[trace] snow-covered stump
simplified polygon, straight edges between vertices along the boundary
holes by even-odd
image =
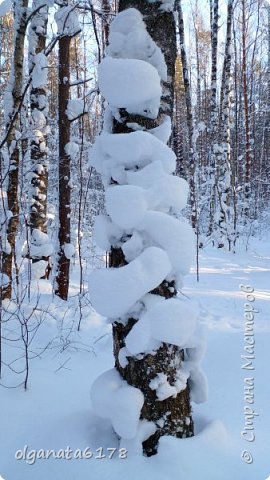
[[[99,68],[99,83],[101,91],[108,103],[104,130],[90,152],[90,162],[103,177],[107,216],[99,216],[95,226],[95,241],[102,249],[110,251],[109,269],[96,270],[90,275],[89,286],[91,301],[98,312],[111,319],[113,326],[115,368],[97,379],[91,390],[93,405],[99,415],[110,420],[124,447],[137,451],[142,445],[147,456],[156,453],[159,438],[163,435],[189,437],[193,435],[193,422],[191,412],[190,398],[199,402],[205,400],[206,382],[198,364],[204,351],[194,313],[185,297],[177,297],[177,289],[182,285],[182,276],[187,273],[194,254],[194,235],[190,226],[179,218],[179,212],[187,205],[188,185],[184,180],[172,175],[176,166],[175,155],[167,145],[170,138],[175,60],[175,26],[172,10],[173,2],[120,1],[120,7],[138,6],[121,11],[111,25],[107,55]]]

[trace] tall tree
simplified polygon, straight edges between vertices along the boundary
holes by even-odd
[[[6,110],[7,145],[9,158],[8,175],[7,204],[10,214],[7,220],[6,241],[2,257],[2,272],[7,275],[8,282],[3,289],[2,294],[3,298],[11,298],[12,292],[12,268],[15,255],[16,238],[19,222],[19,209],[18,188],[19,174],[20,152],[20,119],[19,115],[22,99],[24,64],[24,48],[27,23],[27,18],[28,0],[18,0],[14,5],[14,47],[13,60],[9,83],[7,87],[5,104]]]
[[[49,256],[52,252],[52,248],[47,237],[47,213],[48,181],[48,163],[47,156],[48,152],[47,141],[47,136],[49,131],[48,120],[47,75],[48,69],[47,59],[45,55],[48,15],[48,8],[42,0],[34,0],[32,7],[34,14],[30,25],[29,36],[29,67],[32,77],[30,96],[31,120],[30,122],[32,131],[31,141],[32,185],[33,189],[30,210],[30,224],[31,234],[29,255],[36,268],[40,265],[38,275],[47,276],[49,271]]]
[[[189,175],[190,195],[191,215],[192,228],[197,228],[197,217],[196,194],[195,176],[196,164],[196,147],[194,131],[194,119],[192,107],[191,85],[190,84],[188,63],[185,45],[185,31],[181,0],[176,2],[178,17],[178,21],[180,45],[181,60],[183,72],[187,116],[188,135],[189,143],[189,163],[188,167]]]
[[[175,166],[175,156],[167,145],[170,135],[170,120],[173,114],[174,84],[176,53],[176,35],[172,1],[169,10],[164,7],[163,2],[146,2],[142,0],[119,0],[120,15],[112,23],[108,56],[102,63],[100,69],[100,87],[109,104],[107,119],[112,118],[111,126],[106,122],[106,130],[98,139],[92,153],[92,165],[104,174],[106,206],[109,216],[101,217],[96,227],[98,244],[110,247],[109,269],[97,270],[91,274],[89,285],[90,297],[96,309],[112,319],[115,363],[115,369],[107,373],[92,386],[92,397],[98,408],[100,388],[105,388],[107,397],[111,388],[117,388],[122,385],[118,393],[123,415],[131,409],[131,414],[120,425],[112,419],[115,430],[124,439],[138,436],[137,441],[142,441],[145,454],[150,455],[156,454],[159,437],[169,434],[178,437],[189,437],[193,435],[193,423],[190,400],[196,380],[194,372],[184,370],[184,359],[189,360],[190,350],[183,347],[183,340],[174,336],[173,327],[178,321],[183,322],[185,333],[195,328],[195,319],[184,299],[176,298],[181,275],[185,270],[185,262],[191,253],[187,246],[195,242],[192,230],[187,224],[176,218],[187,199],[187,184],[184,180],[170,174]],[[140,203],[151,191],[156,193],[157,204],[150,202],[147,208]],[[124,36],[121,49],[116,41],[120,33]],[[178,203],[179,194],[184,192],[185,201]],[[172,187],[179,193],[168,198]],[[141,39],[139,49],[134,41],[137,37]],[[177,253],[171,257],[173,244],[177,249]],[[167,336],[163,330],[171,331]],[[167,254],[171,264],[167,264]]]
[[[59,190],[59,227],[58,234],[59,246],[55,294],[64,300],[68,299],[69,281],[70,258],[67,252],[70,244],[71,188],[71,160],[69,147],[71,130],[70,129],[70,120],[67,113],[67,109],[70,95],[70,51],[71,39],[80,32],[80,28],[74,6],[70,5],[68,0],[62,0],[58,11],[56,15],[56,19],[58,26],[59,43],[58,92],[58,98],[59,114],[58,118],[59,128],[59,182],[58,186]]]

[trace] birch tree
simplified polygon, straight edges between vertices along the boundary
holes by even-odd
[[[2,256],[2,271],[7,277],[8,281],[2,291],[2,298],[11,298],[12,292],[12,272],[13,262],[15,258],[16,236],[19,223],[19,193],[18,188],[20,153],[20,119],[19,115],[22,99],[24,64],[24,47],[27,24],[27,16],[28,0],[18,0],[14,5],[14,49],[12,67],[10,77],[5,96],[6,134],[6,141],[8,152],[8,176],[7,199],[7,207],[10,213],[6,219],[6,235],[4,239],[2,247],[3,251]]]
[[[34,0],[32,7],[33,13],[29,34],[29,67],[32,77],[30,96],[31,119],[30,123],[32,132],[31,138],[32,188],[32,196],[30,208],[30,224],[31,236],[29,248],[29,255],[32,260],[33,269],[32,273],[36,278],[47,276],[49,257],[52,252],[52,247],[47,235],[47,222],[48,156],[47,137],[50,130],[48,123],[47,73],[48,71],[48,63],[45,55],[48,15],[48,8],[42,0]]]

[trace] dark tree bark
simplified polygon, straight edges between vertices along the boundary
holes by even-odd
[[[70,243],[70,215],[71,211],[70,204],[71,199],[70,176],[70,171],[71,161],[70,157],[66,152],[66,146],[70,140],[70,122],[66,114],[66,111],[69,98],[70,82],[70,50],[71,36],[63,35],[59,40],[59,88],[58,92],[59,112],[59,225],[58,238],[59,242],[58,267],[56,281],[56,287],[55,294],[66,301],[68,297],[70,260],[66,257],[64,249],[66,243]]]
[[[159,373],[166,373],[169,381],[173,383],[176,378],[176,373],[183,359],[183,351],[178,347],[163,343],[155,355],[145,354],[141,360],[133,357],[128,357],[128,363],[126,367],[121,367],[118,358],[119,351],[125,344],[125,339],[135,322],[131,317],[125,326],[121,323],[115,322],[113,326],[114,355],[116,360],[115,366],[125,380],[131,385],[138,388],[143,392],[145,400],[141,413],[141,418],[156,423],[157,431],[143,443],[144,452],[149,456],[156,453],[159,438],[164,435],[172,435],[178,437],[189,437],[193,435],[193,420],[192,420],[188,386],[175,397],[171,397],[161,401],[157,399],[156,394],[149,386],[149,382]],[[143,127],[147,131],[160,124],[164,113],[172,118],[173,112],[174,86],[176,51],[176,34],[173,13],[159,10],[160,2],[150,3],[143,0],[120,0],[119,5],[120,11],[130,7],[138,9],[142,14],[148,31],[152,38],[161,49],[164,54],[168,69],[168,81],[163,84],[163,93],[160,112],[157,119],[152,120],[142,116],[129,114],[124,109],[120,110],[121,120],[114,120],[113,133],[128,133],[133,130],[127,126],[127,122],[135,122]],[[121,248],[111,248],[109,267],[119,268],[127,263]],[[164,281],[152,293],[168,298],[174,297],[177,293],[174,282],[169,283]],[[165,424],[158,422],[162,417]]]

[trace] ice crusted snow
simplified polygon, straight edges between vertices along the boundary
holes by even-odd
[[[134,260],[124,267],[116,268],[95,270],[90,274],[89,281],[89,291],[90,299],[95,309],[102,315],[112,318],[117,318],[124,314],[144,295],[159,285],[171,270],[171,264],[165,251],[156,247],[149,247]]]
[[[106,57],[99,66],[98,70],[100,91],[111,106],[117,108],[125,108],[129,113],[140,114],[152,118],[156,118],[158,114],[160,103],[161,91],[160,78],[156,69],[151,65],[145,61],[134,59],[118,59],[110,57]]]
[[[140,12],[134,8],[130,8],[120,12],[110,25],[109,44],[107,51],[108,55],[115,58],[129,58],[138,59],[146,61],[155,67],[157,70],[161,79],[165,81],[167,80],[167,68],[165,60],[160,48],[157,46],[148,33],[142,16]]]
[[[151,164],[154,160],[159,161],[166,173],[171,173],[175,170],[176,164],[176,158],[174,152],[166,145],[149,133],[140,131],[136,131],[128,134],[110,134],[104,133],[99,136],[89,154],[90,163],[98,172],[102,174],[107,182],[112,178],[120,183],[126,183],[126,176],[125,169],[129,170],[145,166]]]
[[[91,398],[94,409],[97,415],[110,420],[115,431],[124,439],[131,439],[135,437],[138,429],[140,414],[144,401],[144,396],[140,390],[127,384],[122,378],[115,368],[113,368],[99,376],[92,385],[91,392]]]

